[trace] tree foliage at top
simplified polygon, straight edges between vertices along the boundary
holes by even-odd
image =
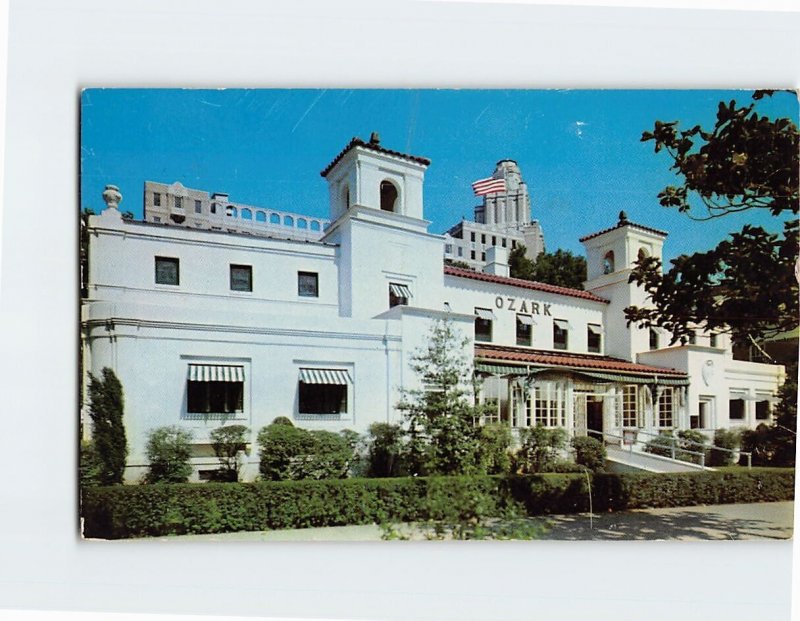
[[[423,389],[404,390],[398,408],[404,415],[409,426],[407,456],[409,470],[416,474],[462,474],[472,472],[479,468],[480,460],[479,430],[475,424],[481,413],[481,406],[474,406],[468,396],[472,388],[472,371],[467,354],[468,340],[460,334],[449,319],[435,321],[431,329],[427,344],[412,355],[411,366],[422,382]]]
[[[651,256],[638,260],[629,280],[642,286],[650,297],[648,309],[633,306],[625,309],[627,320],[645,327],[658,326],[672,333],[671,342],[686,342],[696,328],[729,332],[736,344],[750,344],[798,326],[798,290],[794,270],[798,246],[798,221],[794,218],[785,222],[782,236],[773,234],[758,226],[746,225],[710,250],[677,257],[663,274],[661,262]],[[666,151],[672,160],[671,168],[683,183],[663,189],[659,196],[660,203],[702,220],[748,210],[768,210],[773,216],[798,213],[798,131],[796,126],[787,118],[770,119],[757,113],[754,104],[739,106],[732,101],[719,103],[716,122],[710,131],[697,126],[681,131],[677,121],[666,123],[657,120],[653,132],[643,132],[642,142],[654,141],[656,152]],[[702,216],[692,214],[691,196],[697,197],[705,212]],[[754,93],[754,99],[760,99],[766,92]]]
[[[558,249],[554,253],[542,252],[534,262],[525,256],[526,246],[518,245],[509,252],[509,263],[510,273],[512,277],[576,289],[582,289],[587,276],[585,257],[573,255],[570,251]]]
[[[97,479],[101,485],[122,484],[128,451],[125,430],[123,422],[124,398],[122,386],[112,368],[104,367],[101,373],[102,377],[98,378],[90,374],[90,380],[88,392],[90,403],[89,413],[92,421],[92,450],[96,461]]]

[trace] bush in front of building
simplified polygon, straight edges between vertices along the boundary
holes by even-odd
[[[511,468],[511,459],[510,448],[512,441],[511,431],[507,424],[491,423],[481,427],[478,438],[479,442],[480,461],[483,470],[489,474],[504,474],[509,472]]]
[[[377,422],[370,425],[368,429],[368,443],[367,460],[368,464],[366,474],[370,477],[397,477],[403,473],[403,459],[405,431],[398,425]]]
[[[102,485],[101,477],[102,465],[92,442],[82,441],[80,446],[79,461],[79,479],[81,488]]]
[[[238,482],[241,465],[241,454],[246,450],[249,427],[242,425],[228,425],[211,430],[210,436],[213,450],[221,465],[217,473],[217,479],[223,482]]]
[[[100,379],[90,373],[88,393],[90,403],[89,414],[92,421],[92,444],[97,464],[99,482],[104,485],[122,484],[128,450],[123,418],[124,412],[124,396],[121,383],[112,369],[103,367]]]
[[[671,434],[663,433],[649,440],[644,447],[645,452],[664,457],[672,457],[672,447],[675,442]]]
[[[607,455],[604,444],[596,438],[588,436],[577,436],[572,439],[571,444],[575,452],[575,460],[576,464],[583,466],[594,472],[598,472],[604,470]]]
[[[193,471],[190,463],[192,440],[192,434],[188,431],[176,426],[166,426],[154,429],[149,434],[146,446],[146,453],[149,463],[148,469],[144,481],[148,483],[185,483]]]
[[[726,450],[710,450],[708,465],[715,467],[721,467],[733,465],[735,460],[735,454],[729,451],[734,451],[740,447],[741,436],[739,430],[729,429],[717,429],[714,434],[713,442],[713,446]]]
[[[553,472],[561,454],[566,446],[568,436],[566,431],[561,428],[548,428],[537,424],[537,426],[520,430],[520,439],[521,445],[514,457],[514,471],[524,474],[530,474],[546,472]]]
[[[292,426],[274,422],[260,430],[257,439],[260,455],[260,473],[263,479],[275,481],[286,480],[342,478],[346,476],[353,457],[353,450],[345,437],[340,434],[322,430],[311,431]]]
[[[676,458],[680,460],[698,464],[707,463],[708,459],[708,451],[705,447],[707,440],[706,436],[701,432],[691,429],[687,429],[676,432],[677,444]]]

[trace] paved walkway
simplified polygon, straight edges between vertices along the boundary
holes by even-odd
[[[793,531],[793,501],[782,502],[718,505],[656,509],[646,509],[615,513],[559,515],[531,519],[545,521],[549,526],[548,532],[539,539],[548,540],[713,540],[780,539],[791,538]],[[205,535],[193,535],[158,538],[165,541],[334,541],[340,542],[380,541],[383,533],[378,525],[349,526],[254,532],[242,532]],[[411,526],[403,525],[404,530]]]

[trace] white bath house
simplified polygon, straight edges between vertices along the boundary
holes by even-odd
[[[489,247],[483,273],[443,265],[443,236],[431,233],[424,217],[423,184],[429,160],[387,149],[377,141],[352,140],[321,173],[329,188],[330,222],[306,217],[308,226],[297,232],[298,214],[266,214],[241,226],[241,211],[227,209],[227,195],[187,195],[182,185],[145,184],[144,221],[123,219],[117,205],[122,198],[112,185],[104,193],[107,209],[88,219],[88,265],[85,269],[81,327],[84,380],[108,366],[117,373],[125,392],[125,421],[129,450],[126,480],[138,480],[146,468],[145,446],[148,432],[159,426],[178,425],[193,433],[195,479],[204,479],[217,467],[208,434],[221,424],[245,424],[250,430],[250,446],[243,476],[253,478],[258,472],[256,433],[279,416],[289,417],[298,427],[365,432],[372,422],[402,422],[396,407],[403,389],[420,386],[409,365],[411,354],[424,343],[433,320],[449,318],[468,339],[476,373],[484,379],[479,399],[495,406],[489,419],[517,428],[539,425],[565,428],[571,436],[602,432],[608,445],[620,444],[624,430],[638,430],[640,441],[663,430],[697,428],[712,434],[715,428],[750,427],[769,421],[784,367],[733,359],[729,340],[725,334],[699,333],[691,344],[670,346],[667,334],[626,326],[622,308],[646,302],[642,290],[627,282],[632,264],[641,253],[660,257],[667,233],[621,218],[607,229],[583,236],[589,270],[584,291],[509,278],[506,248]],[[91,433],[86,403],[82,412],[84,435]]]

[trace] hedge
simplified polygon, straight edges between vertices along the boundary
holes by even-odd
[[[435,520],[446,521],[466,521],[474,518],[503,517],[513,508],[531,515],[588,511],[587,477],[583,474],[543,474],[507,477],[499,475],[378,479],[311,480],[246,483],[167,484],[86,488],[82,494],[82,510],[86,538],[117,538],[240,531],[252,531],[357,524]],[[592,476],[592,498],[594,511],[793,499],[794,473],[793,469],[756,469],[737,472],[728,471],[657,474],[643,473],[617,474],[600,473]]]

